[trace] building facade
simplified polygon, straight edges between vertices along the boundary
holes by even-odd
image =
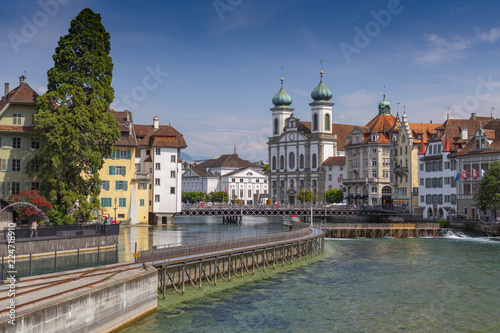
[[[28,176],[24,171],[26,164],[36,152],[39,148],[39,142],[32,140],[31,134],[34,128],[34,115],[36,112],[36,100],[38,95],[25,81],[24,75],[19,78],[19,86],[9,91],[9,84],[5,83],[5,92],[0,102],[0,179],[1,197],[6,200],[12,194],[18,194],[24,190],[38,190],[40,185],[36,178]]]
[[[239,200],[244,204],[252,204],[265,203],[269,197],[268,177],[259,166],[239,158],[235,152],[234,154],[221,155],[192,167],[182,175],[182,187],[184,192],[203,192],[207,194],[214,192],[224,192],[228,193],[229,198],[233,200]]]
[[[421,145],[427,141],[430,137],[436,133],[434,129],[441,124],[423,123],[409,123],[407,117],[406,113],[404,113],[400,122],[399,128],[391,134],[391,181],[393,208],[411,212],[415,212],[419,205],[419,157],[418,153]]]
[[[302,122],[292,114],[294,109],[290,107],[292,100],[283,87],[283,78],[279,92],[271,99],[274,106],[271,110],[272,114],[272,124],[273,134],[268,140],[270,182],[271,186],[271,201],[275,202],[295,204],[297,195],[304,190],[311,191],[322,203],[326,185],[323,164],[328,157],[343,155],[347,135],[355,126],[332,123],[332,108],[334,104],[330,102],[332,95],[331,91],[327,88],[322,79],[323,71],[319,83],[310,94],[313,101],[310,105],[311,115],[311,122]]]
[[[426,149],[421,148],[419,152],[420,157],[419,168],[419,205],[423,210],[423,218],[439,218],[454,214],[464,214],[464,212],[459,210],[457,206],[458,186],[461,186],[461,170],[455,157],[469,142],[471,137],[468,133],[475,133],[480,127],[482,123],[487,123],[491,121],[492,117],[477,117],[474,112],[469,119],[448,119],[440,126],[436,128],[436,134],[430,138]]]
[[[346,156],[333,156],[326,159],[323,163],[323,169],[325,173],[325,192],[329,190],[335,189],[344,190],[343,181],[345,173],[345,166]]]
[[[347,138],[348,142],[345,147],[346,153],[346,178],[343,182],[346,189],[345,196],[348,205],[358,207],[362,205],[366,205],[375,207],[392,208],[392,203],[390,179],[390,164],[391,134],[399,129],[399,125],[396,121],[396,117],[391,114],[391,104],[386,100],[385,95],[378,107],[379,113],[366,126],[356,126]]]

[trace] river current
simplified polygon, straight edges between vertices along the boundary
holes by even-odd
[[[123,332],[491,332],[500,332],[500,287],[500,241],[496,238],[467,236],[456,231],[444,238],[410,239],[335,239],[326,241],[325,253],[311,260],[293,264],[242,278],[232,278],[230,282],[219,282],[216,288],[204,282],[202,290],[188,289],[184,296],[170,291],[165,300],[158,299],[158,312],[127,328]],[[215,223],[187,222],[178,221],[178,240],[199,238],[201,232],[207,241],[220,236],[220,225]],[[232,226],[226,226],[226,237],[229,229],[235,234],[274,231],[280,229],[279,221],[243,222],[240,230]],[[148,231],[156,236],[151,242],[170,237],[165,235],[174,230],[165,229]]]

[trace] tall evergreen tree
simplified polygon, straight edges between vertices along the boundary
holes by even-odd
[[[39,179],[41,192],[57,207],[64,213],[71,212],[73,207],[78,207],[77,211],[88,217],[92,209],[97,208],[100,203],[96,200],[88,200],[88,197],[97,198],[100,193],[101,181],[98,174],[104,163],[103,158],[111,155],[113,144],[119,137],[118,124],[110,113],[106,112],[114,98],[114,91],[111,86],[113,65],[110,55],[110,36],[102,24],[100,15],[87,8],[81,11],[71,23],[68,34],[60,38],[54,56],[54,67],[48,71],[48,91],[37,99],[37,112],[34,118],[35,122],[34,137],[42,142],[39,152],[28,164],[28,172],[33,173],[40,167]]]

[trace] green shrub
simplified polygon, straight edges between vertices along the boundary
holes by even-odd
[[[436,221],[440,226],[442,228],[446,227],[447,221],[445,219],[441,218],[442,219],[439,219]]]

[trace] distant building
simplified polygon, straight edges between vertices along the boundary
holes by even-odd
[[[346,156],[333,156],[326,159],[323,163],[323,167],[325,174],[325,191],[333,189],[338,189],[343,190],[344,186],[343,185],[343,181],[345,173],[345,166]]]
[[[423,210],[423,218],[437,217],[435,218],[446,217],[451,214],[473,214],[469,211],[465,212],[464,207],[457,207],[457,198],[458,194],[457,183],[464,192],[464,198],[469,199],[473,191],[472,186],[474,182],[469,179],[463,179],[461,166],[457,162],[456,156],[469,142],[474,133],[481,127],[481,123],[486,124],[491,121],[492,117],[477,117],[474,112],[469,119],[448,119],[440,126],[436,128],[436,134],[429,139],[427,149],[421,147],[419,154],[420,158],[419,169],[419,205]],[[465,155],[462,160],[465,168],[476,167]],[[456,179],[458,173],[458,180]]]
[[[182,186],[183,192],[202,192],[207,193],[224,191],[228,193],[230,199],[238,199],[245,204],[263,203],[268,197],[268,177],[261,169],[261,167],[239,158],[237,153],[218,156],[197,165],[193,166],[182,175]]]
[[[424,123],[409,123],[405,112],[401,118],[400,125],[391,134],[391,164],[390,175],[392,191],[393,208],[410,212],[414,212],[419,206],[419,157],[418,152],[423,142],[424,146],[428,139],[436,133],[435,129],[442,124]],[[398,119],[395,123],[399,123]]]
[[[479,124],[479,128],[471,134],[469,142],[459,151],[455,155],[459,171],[465,171],[467,175],[466,179],[462,178],[457,187],[458,196],[457,201],[457,211],[464,216],[469,216],[473,219],[480,218],[485,221],[495,221],[495,211],[491,209],[490,210],[481,212],[474,200],[474,195],[477,194],[479,187],[479,182],[484,175],[489,171],[491,163],[500,160],[500,120],[494,119],[490,121],[482,121],[486,124],[483,128],[481,121]]]
[[[296,203],[296,197],[302,190],[307,190],[317,194],[318,201],[323,202],[325,187],[325,171],[323,165],[324,161],[333,156],[343,156],[347,136],[355,126],[332,123],[332,108],[334,104],[329,101],[333,97],[331,92],[322,81],[322,70],[319,84],[310,92],[313,102],[309,104],[311,108],[311,122],[304,122],[295,117],[291,107],[292,99],[284,89],[282,80],[280,89],[274,96],[272,100],[274,106],[271,110],[272,114],[272,136],[268,138],[269,161],[269,170],[271,186],[271,200],[275,202],[288,203],[292,204]]]
[[[370,205],[388,208],[392,208],[392,204],[390,180],[390,135],[399,129],[399,124],[396,117],[391,114],[391,104],[386,100],[384,95],[383,100],[379,103],[378,108],[379,113],[366,126],[356,126],[352,132],[348,135],[348,142],[345,147],[346,153],[346,177],[343,181],[346,190],[345,195],[348,205]]]
[[[1,197],[6,199],[12,194],[18,194],[24,190],[38,190],[40,185],[36,176],[33,178],[24,173],[26,164],[36,152],[39,148],[39,142],[31,139],[32,132],[34,128],[34,115],[36,112],[36,100],[38,95],[25,81],[24,75],[19,78],[19,86],[9,91],[9,84],[5,82],[5,93],[0,102],[0,179]]]

